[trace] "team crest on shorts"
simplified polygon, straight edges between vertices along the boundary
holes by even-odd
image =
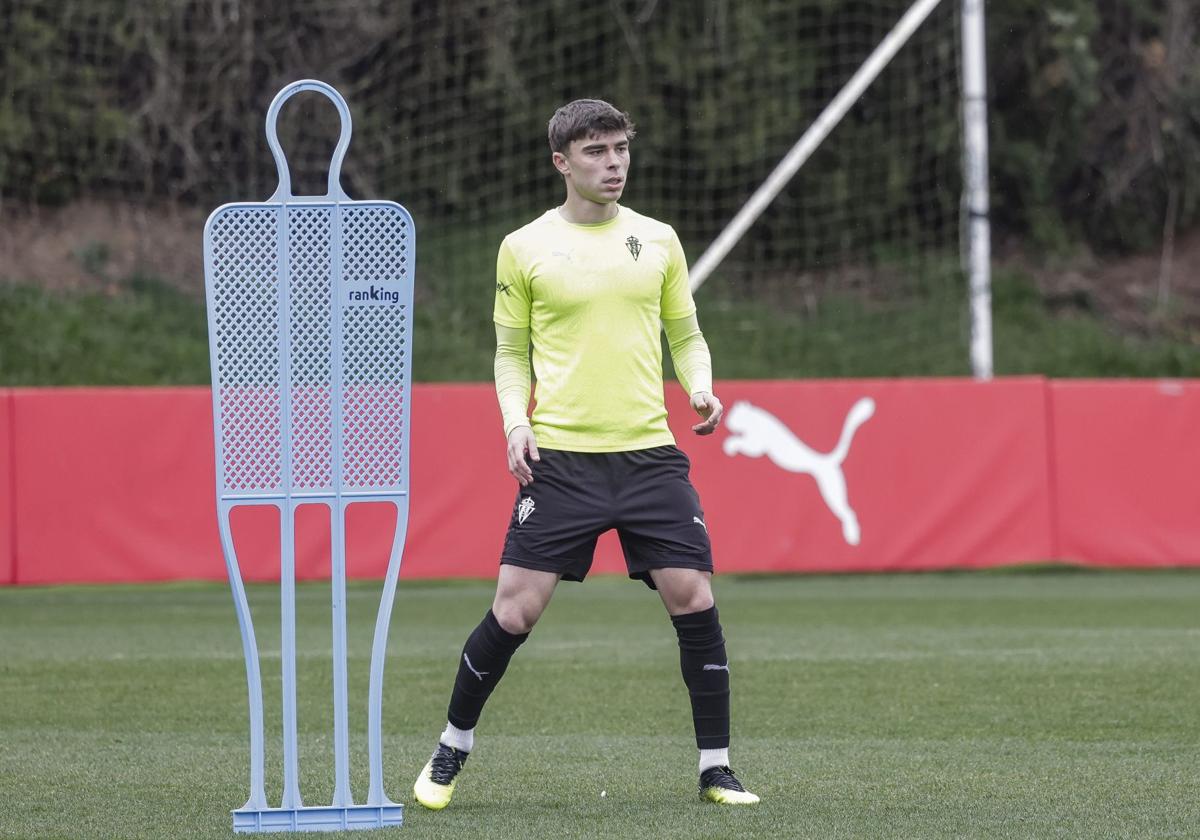
[[[535,509],[535,501],[530,497],[523,497],[518,505],[517,511],[518,523],[522,525]]]

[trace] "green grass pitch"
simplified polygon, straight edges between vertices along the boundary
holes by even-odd
[[[885,576],[719,578],[716,587],[733,667],[734,767],[764,802],[753,809],[723,809],[699,802],[695,790],[695,754],[671,625],[655,596],[638,583],[612,577],[564,585],[486,709],[473,754],[450,809],[430,814],[411,802],[411,783],[439,733],[461,642],[491,602],[489,582],[400,583],[384,691],[388,794],[406,804],[406,826],[373,836],[419,838],[1102,838],[1200,837],[1200,572],[1042,572]],[[245,675],[232,603],[225,585],[0,588],[0,838],[230,838],[230,809],[243,804],[249,783]],[[299,587],[302,789],[309,804],[328,803],[332,788],[328,584]],[[365,795],[365,686],[378,585],[353,584],[350,591],[352,720],[356,796]],[[278,602],[274,587],[251,587],[265,670],[269,797],[279,801]]]

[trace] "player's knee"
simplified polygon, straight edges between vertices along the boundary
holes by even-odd
[[[716,604],[709,586],[693,588],[683,592],[676,593],[668,605],[669,612],[673,615],[683,615],[702,612],[711,608]]]
[[[708,574],[697,570],[678,568],[669,568],[650,572],[665,606],[671,616],[675,616],[706,611],[714,606],[714,600]]]
[[[686,600],[679,612],[683,614],[687,614],[701,612],[710,609],[715,605],[715,601],[710,591],[705,590],[693,593]]]
[[[517,635],[529,633],[533,628],[540,616],[537,611],[529,608],[525,605],[510,602],[493,606],[493,613],[497,622],[504,631]]]

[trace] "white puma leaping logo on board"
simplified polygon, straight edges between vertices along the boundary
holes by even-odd
[[[873,416],[875,408],[874,400],[864,396],[854,404],[848,413],[837,446],[829,453],[817,452],[803,442],[781,421],[771,413],[746,401],[737,401],[725,418],[724,423],[731,433],[723,442],[723,450],[728,456],[768,457],[774,464],[787,471],[812,475],[825,502],[833,514],[841,521],[844,539],[851,545],[859,545],[861,530],[856,514],[850,506],[842,466],[857,428]]]

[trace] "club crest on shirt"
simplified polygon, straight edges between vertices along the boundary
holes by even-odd
[[[518,505],[517,511],[518,523],[522,525],[535,509],[535,501],[530,497],[523,497]]]
[[[636,262],[643,247],[637,237],[631,235],[624,241]]]

